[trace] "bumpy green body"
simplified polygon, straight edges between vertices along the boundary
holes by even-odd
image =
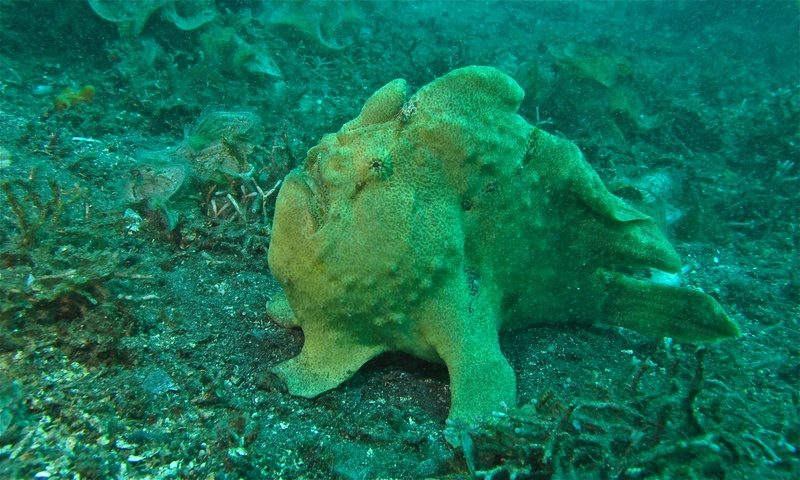
[[[651,267],[672,272],[681,268],[677,254],[652,220],[608,192],[575,145],[529,125],[516,112],[524,93],[510,77],[489,67],[466,67],[439,78],[408,99],[404,80],[390,82],[367,101],[360,116],[310,150],[304,165],[288,175],[278,197],[268,264],[287,295],[270,306],[273,315],[303,329],[306,341],[300,355],[276,367],[293,394],[311,397],[339,385],[371,358],[384,351],[398,350],[447,364],[451,380],[452,402],[450,417],[470,420],[497,409],[500,402],[515,403],[515,375],[498,347],[498,330],[554,323],[606,323],[628,327],[652,336],[670,336],[681,341],[712,341],[738,335],[738,330],[712,298],[699,292],[638,281],[610,270],[615,266]]]

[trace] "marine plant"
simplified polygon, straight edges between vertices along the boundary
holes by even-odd
[[[15,179],[2,183],[2,193],[15,221],[14,225],[6,225],[6,233],[0,244],[0,319],[18,318],[24,312],[46,312],[52,309],[60,311],[60,317],[81,316],[86,309],[96,306],[108,298],[105,284],[117,272],[119,254],[103,247],[100,237],[96,235],[101,229],[94,230],[83,223],[89,213],[88,199],[85,192],[80,186],[66,192],[53,180],[48,182],[49,196],[45,197],[39,190],[36,184],[29,181]]]
[[[696,478],[739,455],[746,455],[748,442],[731,432],[708,432],[698,412],[707,406],[703,399],[706,355],[708,351],[704,346],[684,354],[665,341],[656,351],[631,372],[630,384],[622,388],[598,388],[593,399],[579,398],[566,401],[547,389],[534,401],[515,408],[499,409],[483,422],[471,425],[449,422],[446,433],[462,450],[470,473],[476,478],[580,478],[590,475],[596,478]],[[648,376],[646,389],[640,385],[644,372],[655,369],[658,373]]]

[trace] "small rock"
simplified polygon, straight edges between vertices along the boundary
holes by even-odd
[[[142,386],[148,391],[157,395],[161,395],[169,391],[179,391],[179,388],[168,374],[163,369],[157,368],[153,368],[143,381]]]

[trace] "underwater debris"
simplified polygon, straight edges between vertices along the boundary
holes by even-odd
[[[186,177],[186,167],[173,165],[163,166],[143,165],[130,169],[130,176],[124,183],[121,190],[123,200],[130,203],[154,202],[162,204],[171,198],[182,186]]]
[[[195,150],[199,150],[222,139],[233,141],[243,137],[260,123],[260,118],[251,112],[243,111],[225,111],[212,109],[203,113],[194,125],[186,129],[183,144]]]
[[[173,230],[177,225],[179,218],[178,212],[169,208],[167,202],[182,186],[187,177],[187,167],[180,165],[164,165],[160,166],[150,165],[141,165],[131,169],[129,178],[125,180],[121,187],[122,200],[129,203],[140,204],[144,203],[149,209],[160,210],[163,214],[169,231]]]
[[[279,68],[270,54],[265,44],[252,45],[243,39],[231,27],[215,28],[200,35],[200,43],[206,56],[216,68],[230,72],[238,76],[248,73],[264,74],[272,77],[281,78],[282,74]]]
[[[226,182],[225,177],[230,176],[236,177],[245,174],[251,170],[247,158],[253,149],[248,143],[239,143],[226,140],[219,140],[190,155],[191,162],[194,168],[194,174],[202,181],[217,181]]]
[[[252,167],[248,161],[248,157],[254,149],[247,140],[248,136],[261,121],[257,115],[244,111],[226,111],[214,110],[205,112],[194,125],[186,129],[183,142],[175,152],[192,165],[194,175],[203,182],[211,181],[226,184],[231,182],[230,177],[246,176],[252,174]]]
[[[591,79],[607,88],[611,88],[618,84],[619,79],[630,74],[631,68],[628,61],[620,55],[604,52],[589,44],[581,44],[571,43],[561,49],[551,46],[548,52],[554,56],[560,65],[572,69],[576,76]]]
[[[287,133],[284,125],[283,137],[286,147],[275,142],[269,156],[270,163],[265,166],[263,157],[251,156],[257,147],[250,138],[260,121],[259,116],[247,111],[223,110],[208,108],[193,125],[185,127],[184,139],[179,145],[156,151],[144,151],[137,153],[138,163],[119,187],[120,199],[126,203],[139,204],[138,213],[145,215],[148,210],[161,213],[161,219],[171,232],[178,226],[178,210],[169,205],[186,199],[172,200],[182,186],[192,180],[193,195],[205,213],[201,223],[182,225],[186,230],[197,230],[180,238],[187,239],[207,235],[209,226],[219,227],[213,233],[213,238],[204,241],[229,244],[240,240],[246,249],[253,249],[265,254],[269,240],[272,208],[283,174],[296,163],[288,147]],[[140,230],[142,222],[134,217],[132,211],[126,214],[127,230],[132,233]]]
[[[169,21],[182,30],[193,30],[211,21],[217,17],[217,13],[212,0],[177,1],[173,0],[140,0],[133,2],[125,0],[88,0],[91,7],[101,18],[116,23],[121,38],[133,38],[138,36],[153,13],[160,10],[163,18]]]
[[[0,146],[0,169],[2,169],[10,166],[12,162],[12,156],[10,152],[4,147]]]
[[[667,237],[669,227],[676,223],[683,215],[681,211],[671,204],[680,197],[682,191],[680,177],[677,172],[666,170],[658,170],[633,179],[622,176],[616,178],[609,184],[609,190],[617,196],[621,198],[634,208],[651,217],[656,223],[663,234]]]
[[[95,88],[92,86],[85,86],[84,88],[77,92],[69,88],[67,88],[54,99],[54,108],[59,114],[63,114],[67,110],[78,104],[91,104],[95,97]]]
[[[613,194],[621,198],[632,207],[637,210],[652,218],[658,227],[662,234],[666,236],[668,232],[668,226],[666,208],[664,200],[648,191],[631,185],[621,185],[610,189]]]
[[[682,193],[681,177],[678,172],[670,169],[658,169],[660,170],[651,171],[644,175],[632,179],[628,179],[627,182],[636,187],[647,191],[658,197],[670,202],[678,199]]]
[[[315,40],[323,47],[334,50],[341,50],[352,44],[353,38],[356,34],[365,16],[356,2],[349,0],[336,1],[314,0],[285,0],[268,3],[270,10],[264,12],[262,19],[264,24],[279,26],[288,26]]]
[[[136,204],[147,203],[150,208],[163,208],[168,200],[180,189],[191,173],[202,181],[227,181],[225,175],[238,177],[247,173],[251,168],[247,161],[247,156],[253,149],[244,142],[244,137],[259,121],[258,117],[248,112],[224,111],[213,111],[202,115],[195,125],[186,129],[184,141],[180,145],[157,151],[138,151],[139,164],[131,168],[129,175],[120,186],[120,195],[123,202]]]
[[[530,97],[526,97],[525,102],[530,108],[543,108],[548,116],[560,120],[573,119],[576,115],[593,119],[591,128],[599,144],[617,148],[625,148],[632,132],[655,129],[662,122],[662,115],[648,111],[650,105],[645,101],[649,87],[643,81],[644,73],[623,56],[588,43],[572,42],[563,47],[552,45],[548,47],[549,56],[538,57],[522,64],[515,77],[519,80],[522,87],[531,93]]]

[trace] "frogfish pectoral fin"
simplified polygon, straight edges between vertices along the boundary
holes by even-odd
[[[305,343],[299,355],[276,366],[273,370],[286,384],[290,394],[308,398],[312,398],[326,391],[337,387],[343,382],[353,376],[364,363],[385,351],[385,347],[378,345],[367,345],[359,344],[336,332],[309,331],[304,328],[305,338]]]
[[[651,337],[670,337],[680,342],[697,343],[715,342],[721,340],[739,337],[741,333],[738,326],[731,320],[714,298],[700,291],[670,286],[634,279],[621,274],[601,271],[606,288],[607,295],[601,307],[608,323],[630,329]]]

